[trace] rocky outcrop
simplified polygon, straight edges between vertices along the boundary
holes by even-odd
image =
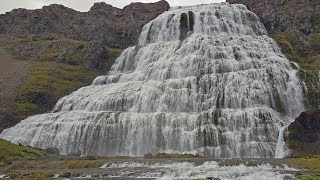
[[[294,155],[316,154],[320,154],[320,148],[319,150],[320,140],[320,109],[317,110],[309,111],[301,113],[301,114],[289,127],[289,135],[288,140],[290,149],[292,149]]]
[[[23,36],[33,34],[47,34],[49,33],[71,39],[91,41],[91,40],[102,41],[110,47],[125,48],[132,45],[135,45],[141,30],[144,25],[165,11],[169,9],[169,4],[163,0],[159,2],[147,4],[139,3],[133,3],[121,9],[116,8],[103,2],[101,3],[95,3],[88,12],[79,12],[61,5],[53,4],[54,5],[45,6],[41,9],[34,10],[16,9],[0,16],[0,34],[12,34],[18,36]]]
[[[305,34],[320,32],[320,4],[319,0],[226,0],[230,3],[235,3],[244,4],[252,11],[258,15],[265,26],[269,33],[274,34],[286,32],[295,29],[302,31]]]

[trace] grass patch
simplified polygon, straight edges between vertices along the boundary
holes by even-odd
[[[16,103],[16,107],[15,112],[17,114],[22,114],[28,116],[32,115],[33,114],[37,113],[38,109],[39,109],[39,105],[33,103],[27,102],[23,102],[21,103]]]
[[[95,71],[87,69],[81,66],[68,65],[60,63],[54,62],[42,62],[37,64],[33,69],[30,75],[25,83],[20,89],[17,96],[16,101],[17,102],[15,112],[16,115],[24,118],[31,115],[44,112],[48,109],[51,109],[58,100],[62,97],[74,91],[83,86],[89,85],[97,74]]]
[[[305,44],[299,42],[298,44],[297,36],[303,36],[299,34],[295,34],[295,32],[289,32],[287,33],[279,34],[275,34],[271,36],[277,43],[281,48],[283,52],[289,59],[290,60],[299,63],[302,68],[306,70],[319,70],[319,65],[314,61],[318,60],[313,57],[320,53],[320,34],[318,33],[312,33],[305,37],[304,38]]]
[[[109,71],[117,58],[121,55],[122,51],[122,49],[114,48],[107,47],[106,50],[109,56],[109,63],[105,63],[105,65],[104,69],[107,71]]]
[[[305,51],[304,51],[302,46],[291,42],[292,38],[292,35],[289,33],[285,34],[275,34],[271,36],[277,43],[281,48],[284,54],[292,61],[302,64],[305,62],[305,58],[302,57],[306,57]]]
[[[320,176],[301,176],[300,179],[303,180],[320,180]]]
[[[313,174],[315,175],[320,174],[320,157],[308,157],[304,158],[295,158],[289,159],[290,164],[295,167],[299,169],[304,169],[308,170]]]
[[[98,168],[100,165],[97,160],[73,160],[69,161],[66,161],[65,164],[66,165],[68,169],[75,169],[92,168]]]
[[[307,157],[314,154],[318,154],[318,145],[315,143],[307,143],[295,140],[288,140],[289,149],[291,149],[292,153],[292,155],[302,157]],[[289,138],[290,136],[294,137],[295,132],[289,132]]]
[[[309,66],[309,70],[304,69],[300,69],[298,73],[299,78],[305,83],[305,87],[307,88],[303,91],[305,98],[306,96],[305,104],[308,110],[309,109],[316,109],[320,107],[320,100],[319,102],[320,96],[320,78],[319,80],[320,74],[320,68],[316,67],[313,67],[311,71]]]
[[[4,140],[0,140],[0,160],[4,160],[2,161],[9,160],[28,159],[37,159],[43,156],[44,155],[41,149],[26,147],[13,144],[9,142]]]
[[[36,173],[32,173],[24,175],[23,175],[21,179],[24,180],[37,180],[52,179],[50,178],[54,177],[54,175],[50,173],[42,173],[38,172],[40,173],[34,172]]]
[[[122,52],[122,50],[118,48],[113,48],[107,47],[106,49],[107,51],[110,55],[115,57],[119,57],[119,56]]]

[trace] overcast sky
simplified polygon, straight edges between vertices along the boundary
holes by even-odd
[[[88,11],[93,4],[95,2],[99,2],[103,1],[114,6],[121,8],[126,5],[130,4],[132,2],[156,2],[159,0],[0,0],[0,11],[1,15],[2,13],[10,11],[15,8],[20,8],[35,9],[40,8],[45,5],[48,5],[54,3],[61,4],[79,11]],[[170,4],[172,6],[198,4],[204,4],[218,2],[222,2],[226,0],[167,0]]]

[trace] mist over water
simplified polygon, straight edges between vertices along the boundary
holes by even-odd
[[[0,137],[9,141],[42,148],[58,147],[63,154],[75,153],[114,156],[122,155],[141,156],[147,153],[190,153],[203,155],[214,158],[272,158],[285,156],[287,151],[283,136],[286,126],[304,109],[302,101],[302,91],[295,70],[274,41],[270,38],[257,16],[242,5],[231,5],[224,3],[183,7],[176,7],[164,13],[144,27],[137,46],[126,49],[116,61],[108,75],[96,78],[91,86],[84,87],[73,93],[59,100],[55,107],[54,112],[30,117],[12,128],[2,131]]]

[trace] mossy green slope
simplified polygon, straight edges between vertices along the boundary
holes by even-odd
[[[3,106],[0,103],[0,132],[4,129],[12,126],[16,124],[20,121],[30,116],[51,111],[57,101],[61,98],[84,86],[90,85],[96,76],[107,74],[116,59],[121,53],[121,49],[106,47],[103,43],[99,44],[93,41],[82,41],[52,36],[41,37],[17,38],[0,37],[0,47],[13,57],[16,62],[22,61],[28,64],[33,68],[23,77],[26,77],[19,89],[13,91],[14,97],[11,97],[10,106],[7,105]],[[94,64],[98,64],[97,68],[93,68]]]
[[[21,146],[13,144],[7,141],[3,140],[0,139],[0,160],[10,160],[29,159],[37,159],[43,156],[44,154],[42,150],[35,148]]]
[[[297,176],[302,180],[320,180],[320,158],[318,157],[307,157],[305,158],[294,158],[286,159],[287,162],[289,166],[299,169],[306,172],[298,173]]]
[[[299,63],[304,69],[311,70],[315,70],[319,71],[320,70],[319,57],[316,57],[319,55],[320,51],[320,34],[318,33],[312,33],[308,35],[305,35],[299,32],[293,31],[291,31],[286,33],[280,34],[275,34],[271,36],[277,43],[281,48],[283,52],[289,59],[290,60]]]
[[[27,80],[20,89],[17,95],[16,100],[16,106],[14,112],[15,115],[21,119],[34,114],[44,112],[50,110],[59,99],[64,96],[74,91],[83,86],[87,85],[96,77],[98,73],[92,70],[90,70],[78,65],[70,65],[54,62],[42,62],[35,65],[30,75]]]

